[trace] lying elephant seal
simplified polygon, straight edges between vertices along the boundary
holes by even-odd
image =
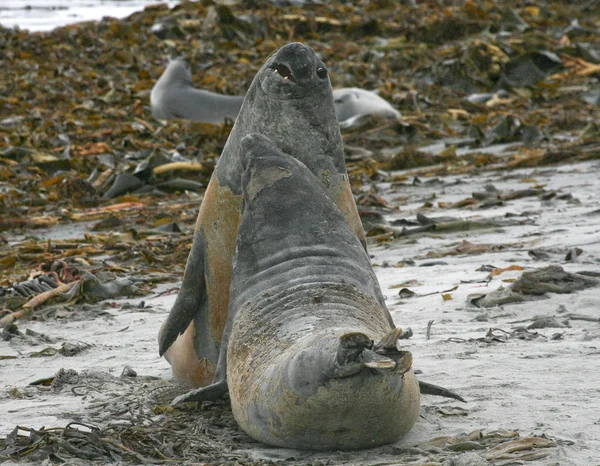
[[[337,117],[340,122],[346,121],[364,115],[375,115],[390,118],[395,118],[399,119],[401,116],[400,112],[394,108],[391,104],[374,92],[358,88],[344,88],[334,91],[334,101]]]
[[[367,448],[395,441],[410,430],[418,417],[420,401],[419,385],[412,370],[412,354],[398,349],[397,340],[401,331],[390,324],[387,311],[381,304],[381,292],[367,253],[323,185],[303,163],[283,153],[265,135],[251,134],[242,139],[243,190],[244,204],[233,268],[229,312],[215,384],[200,390],[210,398],[228,388],[234,417],[243,430],[259,441],[281,447],[322,450]]]
[[[155,118],[160,120],[177,119],[177,118],[206,123],[222,123],[226,117],[235,121],[241,107],[244,97],[219,94],[194,88],[192,81],[192,75],[187,62],[184,58],[179,57],[170,60],[165,70],[151,91],[150,101],[152,113]],[[400,118],[400,113],[388,102],[374,92],[358,88],[343,88],[333,90],[334,106],[337,119],[340,123],[366,115],[375,115],[390,118]]]
[[[283,47],[269,58],[254,78],[207,189],[199,212],[193,244],[188,259],[180,292],[170,313],[159,333],[159,351],[171,363],[175,377],[189,386],[202,387],[212,382],[219,354],[219,345],[227,317],[232,262],[240,218],[242,196],[241,185],[240,140],[248,133],[258,133],[266,135],[286,153],[300,160],[312,171],[345,216],[354,234],[364,243],[365,237],[347,177],[339,128],[335,115],[332,92],[327,69],[311,48],[299,43],[292,43]]]
[[[179,118],[215,124],[223,122],[227,118],[235,121],[243,101],[243,97],[235,96],[229,96],[193,88],[191,73],[186,59],[178,58],[170,59],[167,67],[152,89],[150,97],[152,114],[157,119],[168,119]]]

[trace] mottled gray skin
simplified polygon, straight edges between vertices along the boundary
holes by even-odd
[[[182,57],[171,60],[152,90],[150,100],[152,113],[155,118],[165,120],[177,118],[206,123],[221,123],[226,117],[235,121],[244,100],[244,96],[231,96],[215,93],[194,88],[188,63]],[[337,119],[341,122],[367,114],[391,118],[400,118],[400,112],[394,108],[391,104],[374,92],[358,88],[342,88],[333,90],[334,106]]]
[[[227,328],[223,342],[227,349],[227,378],[233,413],[242,429],[259,441],[278,446],[317,450],[366,448],[395,441],[411,429],[419,413],[419,385],[411,369],[412,355],[396,348],[396,334],[381,303],[381,292],[366,252],[333,201],[309,169],[299,161],[284,154],[266,137],[255,133],[242,139],[244,210],[239,230],[233,272]],[[372,343],[393,334],[395,339],[387,349]]]
[[[209,365],[217,364],[221,335],[227,318],[230,277],[224,268],[231,267],[241,209],[241,178],[243,169],[240,160],[240,140],[249,133],[260,133],[270,138],[281,150],[304,163],[331,195],[357,235],[364,240],[364,234],[350,188],[345,166],[341,136],[335,114],[331,87],[326,68],[311,48],[299,43],[292,43],[283,47],[267,60],[253,80],[213,175],[200,211],[193,245],[188,260],[180,292],[168,318],[159,334],[159,353],[164,354],[178,337],[185,332],[192,320],[195,327],[194,349],[199,360]],[[224,206],[218,204],[214,197],[232,199]],[[215,391],[213,395],[199,394],[197,399],[210,399],[220,393]],[[218,244],[225,235],[232,239],[224,247]],[[216,376],[224,371],[217,366]],[[381,296],[380,303],[385,310],[385,304]],[[393,320],[386,311],[389,324]],[[225,278],[219,280],[213,279],[218,275]],[[207,201],[209,194],[215,196]],[[219,208],[219,213],[210,211]]]
[[[151,91],[150,101],[152,113],[155,118],[163,120],[180,118],[214,124],[223,122],[227,118],[233,120],[237,117],[244,98],[240,96],[231,96],[195,89],[192,83],[192,76],[187,61],[182,58],[175,58],[170,60],[167,67]]]

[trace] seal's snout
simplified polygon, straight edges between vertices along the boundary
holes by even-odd
[[[289,80],[295,83],[306,81],[310,81],[314,77],[318,70],[322,70],[318,74],[320,78],[326,68],[319,61],[313,49],[301,43],[297,42],[286,45],[281,48],[274,58],[275,58],[274,68],[276,72],[283,76],[284,80]]]
[[[284,79],[285,80],[289,80],[297,84],[297,80],[290,69],[286,66],[280,63],[276,63],[274,71],[281,75]]]
[[[242,166],[243,170],[246,170],[250,159],[253,154],[255,154],[254,148],[256,145],[255,141],[258,135],[256,133],[252,133],[245,136],[241,139],[240,144],[240,159]]]
[[[271,155],[276,155],[281,152],[275,143],[265,135],[258,133],[250,133],[242,138],[240,143],[241,151],[241,161],[243,169],[245,170],[255,157],[265,157]]]

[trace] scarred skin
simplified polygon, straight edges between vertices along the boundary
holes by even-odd
[[[389,321],[386,309],[381,306],[381,291],[365,250],[327,192],[301,162],[284,154],[262,134],[252,134],[242,139],[244,172],[242,180],[244,203],[233,270],[228,321],[221,356],[227,360],[226,385],[217,379],[215,384],[229,389],[233,414],[241,428],[257,440],[276,446],[316,450],[366,448],[395,441],[409,431],[418,417],[420,400],[419,384],[411,368],[413,356],[397,348],[398,330]],[[372,341],[384,340],[378,345]]]
[[[354,233],[364,245],[365,237],[347,177],[339,128],[335,114],[331,86],[325,67],[311,48],[299,43],[292,43],[283,47],[269,58],[254,78],[210,182],[198,216],[192,249],[189,255],[180,292],[168,317],[159,332],[159,351],[171,363],[175,377],[191,387],[202,387],[211,383],[216,372],[221,339],[227,318],[231,269],[240,217],[242,198],[241,180],[240,141],[248,133],[259,133],[267,136],[282,150],[301,161],[313,172],[340,209]],[[388,321],[393,322],[386,309]],[[381,307],[386,308],[382,297]]]

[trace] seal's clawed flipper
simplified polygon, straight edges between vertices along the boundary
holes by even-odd
[[[223,380],[201,388],[190,391],[175,398],[171,403],[172,407],[181,403],[188,402],[216,401],[222,398],[228,391],[228,387],[227,382]]]
[[[373,345],[373,341],[366,335],[360,332],[350,332],[341,336],[336,358],[334,377],[346,377],[358,373],[364,368],[374,369],[380,372],[387,372],[397,374],[402,374],[408,371],[412,366],[412,356],[410,352],[398,350],[396,342],[402,331],[401,329],[392,329],[377,345]]]
[[[368,368],[377,370],[381,372],[391,372],[395,370],[398,364],[393,360],[389,358],[380,355],[370,350],[365,350],[363,353],[363,358],[364,366]]]
[[[424,394],[452,398],[462,402],[466,402],[466,400],[459,395],[443,387],[421,381],[419,381],[420,394]]]
[[[397,342],[399,338],[402,333],[402,329],[398,327],[393,329],[384,336],[379,343],[375,344],[373,348],[374,351],[379,354],[385,354],[391,351],[397,351]]]
[[[407,351],[400,350],[398,346],[398,341],[404,333],[402,328],[394,328],[387,333],[378,343],[373,346],[373,350],[376,354],[394,361],[395,365],[392,371],[397,374],[402,374],[408,371],[412,366],[412,354]]]
[[[334,377],[346,377],[360,372],[364,367],[363,354],[364,350],[369,349],[373,346],[373,342],[366,334],[359,332],[350,332],[340,336],[340,343],[337,351]]]

